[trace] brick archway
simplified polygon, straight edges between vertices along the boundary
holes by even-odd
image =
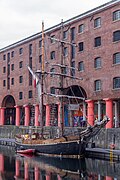
[[[81,86],[75,85],[68,87],[65,89],[64,90],[64,95],[66,95],[70,97],[71,96],[70,100],[69,98],[64,98],[64,122],[65,126],[85,126],[86,124],[86,112],[85,99],[87,99],[87,94],[84,89]],[[77,98],[78,97],[80,98]]]
[[[86,99],[87,99],[87,95],[85,91],[82,87],[77,85],[72,85],[74,86],[71,86],[65,89],[64,94],[71,96],[75,96],[80,97]],[[77,100],[80,101],[82,100]]]
[[[6,108],[5,109],[5,115],[4,113],[5,117],[5,125],[15,125],[15,113],[16,115],[15,107],[14,107],[16,103],[15,104],[15,100],[13,96],[9,95],[8,95],[5,97],[4,98],[2,102],[2,107]]]

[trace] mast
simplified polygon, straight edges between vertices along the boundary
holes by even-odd
[[[63,129],[64,115],[63,116],[64,112],[63,109],[64,111],[63,106],[63,97],[60,97],[60,123],[62,134],[63,137]],[[64,43],[65,42],[61,41],[61,73],[62,75],[64,70],[62,66],[64,65],[63,62],[64,64],[63,59],[64,47]],[[65,77],[61,76],[60,77],[60,89],[62,95],[63,93],[63,78]],[[61,22],[61,35],[63,41],[63,19]]]
[[[41,136],[42,135],[43,137],[43,93],[44,95],[43,87],[44,83],[43,85],[44,73],[44,22],[42,22],[42,65],[41,80],[41,95],[40,110],[40,123],[42,130]]]

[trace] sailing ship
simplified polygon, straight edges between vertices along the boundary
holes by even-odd
[[[81,132],[76,135],[67,135],[69,136],[64,135],[63,118],[64,120],[63,113],[63,98],[70,98],[74,99],[74,98],[78,99],[82,99],[84,98],[73,96],[63,95],[62,90],[63,92],[63,79],[68,76],[68,75],[64,73],[64,69],[66,66],[65,64],[64,66],[63,55],[61,55],[61,64],[55,64],[60,67],[61,71],[60,73],[51,72],[51,74],[58,75],[60,76],[60,87],[58,88],[60,92],[59,95],[47,93],[45,93],[43,89],[44,81],[44,77],[47,72],[44,71],[44,52],[43,50],[42,59],[42,69],[41,71],[37,71],[37,73],[34,73],[32,69],[28,66],[28,69],[33,76],[33,77],[36,81],[36,86],[38,90],[39,105],[40,111],[40,118],[41,132],[40,134],[36,133],[32,134],[28,134],[16,135],[15,139],[17,150],[18,153],[20,149],[24,151],[24,150],[28,150],[31,149],[36,151],[34,152],[41,155],[58,156],[71,157],[76,156],[78,157],[84,154],[86,146],[91,138],[93,137],[100,131],[102,127],[104,127],[109,120],[109,119],[106,115],[103,119],[103,120],[97,123],[93,126],[88,126],[85,130]],[[61,136],[47,139],[43,136],[43,101],[44,95],[52,96],[55,97],[59,98],[60,102],[60,108],[61,106],[60,115],[61,119],[60,123],[61,127]],[[44,51],[44,23],[42,26],[42,48]],[[63,54],[63,47],[65,43],[65,41],[54,39],[55,41],[59,41],[61,44],[62,49],[61,51]],[[80,80],[82,79],[80,78],[76,78]],[[70,75],[69,78],[71,78]],[[39,77],[38,75],[39,72]]]

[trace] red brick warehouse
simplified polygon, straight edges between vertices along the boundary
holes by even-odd
[[[45,68],[46,72],[60,72],[60,68],[55,64],[60,64],[61,55],[60,42],[57,42],[53,39],[49,39],[52,37],[59,39],[63,39],[64,41],[76,44],[76,47],[70,44],[64,43],[64,64],[71,68],[66,68],[66,72],[68,76],[83,78],[83,80],[77,80],[66,77],[64,80],[64,94],[72,96],[72,92],[77,96],[85,98],[85,101],[72,99],[69,102],[65,97],[64,102],[64,122],[65,126],[75,126],[75,119],[78,118],[85,121],[87,115],[89,124],[94,124],[95,118],[102,119],[103,115],[107,114],[110,118],[110,122],[107,124],[107,128],[119,127],[120,121],[120,45],[120,0],[114,0],[96,8],[72,18],[64,22],[63,23],[63,33],[61,33],[61,23],[55,26],[45,30]],[[1,68],[0,75],[0,125],[23,125],[27,126],[32,125],[39,126],[38,118],[39,108],[37,97],[37,92],[33,85],[33,79],[27,68],[27,64],[35,71],[41,68],[42,50],[41,45],[42,33],[40,32],[8,46],[1,49],[0,52],[0,64]],[[49,97],[46,95],[44,102],[44,111],[43,118],[45,126],[54,125],[60,125],[60,120],[59,113],[60,107],[59,98]],[[58,89],[54,88],[59,86],[59,78],[49,74],[45,76],[45,82],[44,91],[50,93],[58,93]],[[76,104],[79,104],[79,111],[75,110],[72,105]]]

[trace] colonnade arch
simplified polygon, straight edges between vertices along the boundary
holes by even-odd
[[[66,96],[63,98],[64,112],[64,126],[81,126],[80,122],[83,121],[91,125],[92,125],[96,122],[95,121],[96,117],[99,121],[103,118],[104,115],[108,115],[110,117],[110,121],[107,125],[107,128],[118,127],[120,127],[120,99],[115,99],[105,98],[100,100],[95,99],[97,100],[88,99],[87,96],[86,91],[81,87],[77,85],[76,85],[65,88],[63,91]],[[0,125],[13,125],[20,126],[18,125],[33,126],[40,126],[39,119],[40,114],[39,111],[39,104],[33,104],[35,105],[28,104],[20,106],[16,106],[16,103],[14,97],[10,95],[7,95],[3,100],[1,104],[0,113]],[[56,104],[50,104],[48,103],[44,104],[45,110],[44,116],[45,126],[59,126],[60,124],[60,102],[57,98],[58,101],[55,101]],[[57,120],[55,124],[50,122],[50,118],[52,110],[51,111],[51,107],[52,105],[55,111],[55,115],[54,117],[52,113],[52,119],[54,120],[58,119]],[[32,108],[34,110],[33,115],[34,113],[33,122],[32,124],[31,121],[31,112]],[[77,96],[83,98],[81,99],[76,99],[72,97],[73,96]],[[67,97],[67,96],[71,96],[69,101]],[[22,117],[21,114],[22,110],[23,111],[24,111]],[[23,120],[23,123],[20,122]]]
[[[64,125],[67,126],[85,126],[86,124],[86,108],[85,99],[87,99],[87,94],[85,90],[80,86],[76,85],[75,85],[68,87],[63,91],[65,95],[71,96],[71,98],[66,98],[66,100],[64,100]]]
[[[10,95],[6,95],[8,96],[5,96],[2,102],[1,108],[1,112],[2,110],[4,112],[3,116],[4,114],[4,124],[7,125],[15,125],[15,113],[16,115],[15,107],[15,103],[16,105],[14,97]]]
[[[20,106],[16,105],[16,103],[14,98],[12,95],[8,95],[3,99],[0,111],[0,116],[1,114],[0,121],[0,125],[15,125],[20,126],[18,125],[33,126],[40,126],[39,119],[40,114],[39,111],[39,104],[33,104],[35,105],[27,104]],[[78,99],[76,102],[76,99],[71,97],[69,102],[68,98],[63,98],[64,104],[64,117],[65,115],[64,121],[64,125],[67,126],[73,126],[74,124],[74,114],[75,110],[71,109],[68,114],[68,108],[69,103],[71,105],[76,104],[78,103],[81,107],[83,111],[84,111],[83,108],[84,104],[82,99],[84,98],[87,98],[85,90],[77,85],[75,85],[64,89],[63,92],[64,95],[69,96],[77,96],[83,98],[81,99]],[[44,119],[45,117],[45,126],[59,126],[60,124],[60,101],[57,99],[55,103],[57,104],[44,104],[45,110],[45,114],[43,118]],[[53,113],[52,109],[51,109],[53,106],[54,114],[55,115],[51,114],[51,112]],[[85,114],[86,112],[81,112],[83,117],[83,113]],[[78,108],[79,113],[78,117],[80,115],[80,111]],[[34,115],[34,117],[30,117],[32,116],[33,113]],[[50,119],[52,116],[52,121]],[[55,121],[55,123],[51,122],[54,121]],[[23,114],[22,116],[20,115]]]

